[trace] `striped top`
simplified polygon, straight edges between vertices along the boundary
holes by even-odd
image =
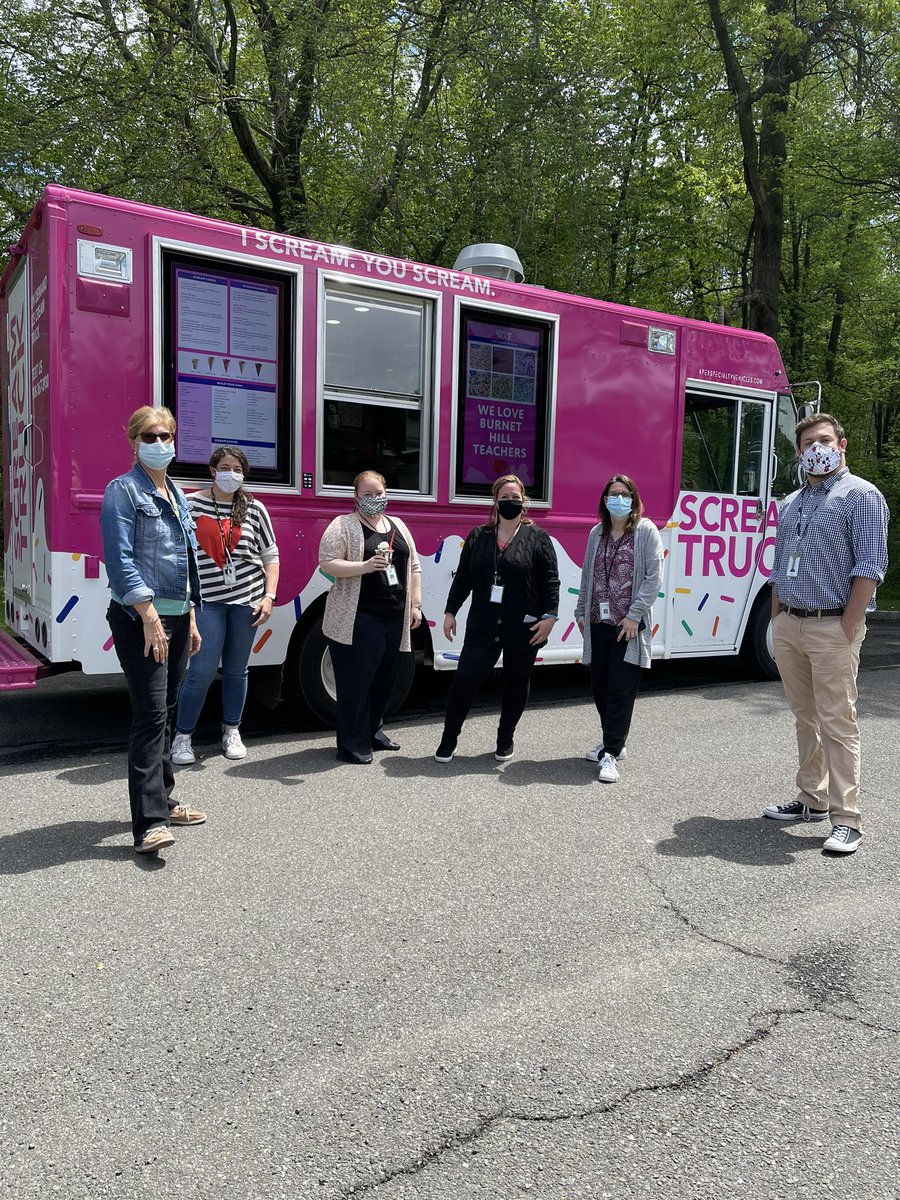
[[[192,493],[188,498],[188,505],[196,523],[196,536],[199,548],[198,563],[202,597],[204,602],[257,606],[265,594],[265,565],[279,560],[271,521],[265,507],[255,498],[240,525],[232,526],[230,502],[221,503],[199,493]],[[223,574],[229,555],[235,567],[236,581],[232,587],[227,584]]]

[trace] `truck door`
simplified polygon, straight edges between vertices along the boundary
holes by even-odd
[[[33,567],[34,557],[33,526],[33,454],[34,438],[30,370],[29,311],[29,274],[26,260],[9,288],[4,353],[4,374],[7,390],[7,426],[4,439],[10,505],[7,515],[5,570],[6,589],[19,601],[28,604],[33,602]]]
[[[772,396],[717,392],[699,386],[689,389],[686,397],[682,465],[682,486],[671,547],[674,559],[667,573],[670,651],[674,656],[731,653],[738,647],[746,612],[759,588],[761,575],[758,569],[766,533],[766,503],[770,485]]]

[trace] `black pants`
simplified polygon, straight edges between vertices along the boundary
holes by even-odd
[[[396,683],[400,665],[400,646],[403,628],[403,616],[386,620],[358,611],[355,620],[352,645],[329,641],[337,694],[337,748],[349,753],[365,756],[372,754],[372,737],[381,730],[385,711]]]
[[[171,734],[179,690],[188,662],[190,646],[190,614],[160,617],[169,641],[169,652],[166,662],[158,663],[152,654],[144,655],[144,627],[140,619],[133,619],[117,602],[112,602],[107,614],[116,652],[127,682],[132,710],[128,755],[128,785],[135,845],[140,844],[149,828],[168,823],[170,800],[175,781],[171,758]]]
[[[629,643],[623,638],[617,641],[621,628],[604,623],[590,623],[591,648],[590,677],[594,701],[600,718],[604,750],[617,758],[625,745],[630,728],[634,706],[641,682],[641,667],[625,661],[625,653]]]
[[[538,650],[536,646],[501,647],[499,644],[487,647],[464,644],[460,655],[458,667],[448,693],[443,738],[455,743],[478,692],[503,652],[503,672],[501,710],[497,739],[498,747],[507,746],[512,740],[518,723],[527,704],[530,688],[530,676]]]

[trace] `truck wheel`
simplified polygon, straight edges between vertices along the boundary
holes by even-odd
[[[297,662],[297,681],[303,702],[312,714],[326,725],[332,727],[336,725],[337,700],[333,668],[328,642],[322,632],[321,619],[317,619],[310,628],[301,646]],[[411,687],[415,670],[415,654],[405,652],[401,657],[401,664],[395,686],[387,710],[388,714],[393,713],[405,700]]]
[[[773,652],[771,630],[771,601],[768,588],[765,588],[760,598],[754,607],[749,620],[742,647],[742,656],[747,663],[767,679],[775,680],[780,678]]]

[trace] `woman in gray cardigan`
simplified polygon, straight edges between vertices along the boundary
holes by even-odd
[[[602,738],[598,746],[586,753],[587,760],[599,762],[599,781],[611,784],[619,779],[617,761],[623,758],[635,702],[640,685],[642,668],[649,668],[651,661],[652,604],[658,594],[662,576],[663,548],[657,527],[642,515],[643,509],[637,487],[629,477],[616,473],[606,484],[599,499],[598,522],[589,535],[575,617],[584,638],[583,663],[589,667],[594,701],[600,717]]]

